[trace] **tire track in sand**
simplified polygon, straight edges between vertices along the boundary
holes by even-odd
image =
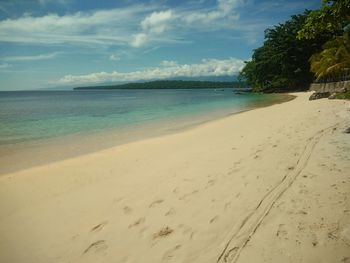
[[[340,122],[334,125],[315,133],[312,137],[308,139],[307,143],[302,152],[298,160],[297,160],[295,168],[287,173],[280,182],[267,193],[260,201],[256,208],[247,216],[244,219],[239,225],[233,228],[228,236],[228,240],[224,242],[223,247],[217,260],[217,263],[229,262],[232,263],[237,262],[241,252],[247,244],[259,227],[264,219],[268,214],[275,203],[293,183],[307,165],[310,158],[315,147],[323,136],[329,131],[333,130],[335,127],[340,125]]]

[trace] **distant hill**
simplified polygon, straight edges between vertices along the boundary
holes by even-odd
[[[236,82],[237,80],[237,76],[202,76],[200,77],[178,77],[168,78],[165,80],[175,80],[192,81],[200,81],[219,82]],[[151,81],[157,81],[156,79],[154,80],[148,80]],[[160,80],[159,78],[158,80]]]
[[[228,82],[201,81],[195,81],[173,80],[163,80],[159,81],[155,81],[139,83],[132,83],[113,85],[95,86],[77,87],[73,90],[102,90],[125,89],[225,89],[229,88],[234,89],[232,88],[239,89],[248,89],[243,84],[236,81]]]

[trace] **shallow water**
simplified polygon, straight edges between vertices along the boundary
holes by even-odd
[[[92,152],[125,143],[147,138],[181,131],[202,123],[247,110],[289,100],[290,96],[278,94],[236,94],[231,90],[200,90],[124,90],[102,91],[38,91],[0,92],[0,174],[11,172]]]
[[[193,122],[201,121],[200,115],[215,115],[219,113],[223,115],[237,112],[251,108],[254,104],[276,100],[279,95],[270,95],[252,94],[236,95],[230,90],[219,91],[211,90],[115,90],[111,91],[36,91],[0,92],[0,145],[23,143],[68,135],[87,134],[113,128],[117,130],[142,126],[171,119],[175,121],[183,118],[194,117]]]

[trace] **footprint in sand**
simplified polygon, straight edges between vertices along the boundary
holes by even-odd
[[[182,233],[183,235],[187,235],[189,238],[189,240],[192,240],[194,236],[196,233],[197,232],[193,230],[192,227],[182,224],[181,224],[178,226],[181,230],[182,228]]]
[[[231,175],[241,170],[239,169],[241,168],[232,168],[225,174],[227,175]]]
[[[190,196],[195,194],[199,192],[198,190],[195,190],[191,192],[184,195],[179,198],[179,200],[184,200],[188,198]]]
[[[212,180],[208,180],[207,185],[205,188],[206,189],[212,186],[216,183],[216,180],[214,179],[210,179]]]
[[[309,214],[304,210],[299,210],[297,213],[298,214],[305,215]]]
[[[226,204],[225,202],[224,209],[225,210],[226,210],[231,206],[231,202],[227,202]]]
[[[108,246],[105,240],[99,240],[91,244],[84,250],[83,254],[90,253],[92,252],[97,253],[105,250],[109,247]]]
[[[130,224],[128,228],[130,228],[138,226],[143,223],[144,223],[146,219],[143,217],[140,218],[134,222],[135,223]]]
[[[165,214],[165,216],[170,216],[174,214],[175,214],[175,209],[174,208],[170,208]]]
[[[161,230],[156,233],[153,234],[153,239],[155,239],[165,237],[171,234],[171,232],[172,234],[174,230],[170,228],[168,226],[161,229]]]
[[[185,182],[193,182],[193,179],[185,178],[182,180]]]
[[[124,213],[127,214],[131,214],[132,213],[132,209],[130,207],[126,206],[123,208]]]
[[[118,203],[124,199],[124,197],[119,197],[121,198],[114,198],[112,202],[114,203]]]
[[[165,261],[172,260],[170,259],[174,258],[174,252],[182,247],[180,246],[182,245],[178,245],[166,251],[163,256],[163,260]]]
[[[142,236],[144,236],[145,231],[149,228],[148,227],[144,227],[139,230],[139,234]]]
[[[159,199],[154,201],[149,205],[149,208],[151,208],[157,205],[158,204],[160,204],[164,202],[164,200],[163,199]]]
[[[313,247],[315,247],[319,244],[318,243],[317,237],[315,233],[312,233],[311,236],[311,243]]]
[[[240,160],[239,160],[235,162],[234,161],[234,166],[240,165],[242,160],[241,158]]]
[[[107,223],[108,225],[108,221],[103,221],[103,222],[93,227],[90,231],[91,232],[98,232],[102,230],[105,226]]]
[[[277,231],[276,236],[280,238],[288,239],[287,236],[288,233],[285,225],[284,224],[280,224]]]
[[[218,220],[219,216],[216,216],[212,218],[209,222],[211,224]]]
[[[196,232],[195,231],[191,232],[191,233],[189,237],[190,240],[192,240]]]
[[[302,189],[298,191],[300,192],[298,193],[303,194],[308,194],[308,190]]]
[[[193,229],[189,226],[183,225],[185,224],[181,224],[180,223],[179,228],[183,229],[182,233],[185,235],[189,234],[192,230]]]

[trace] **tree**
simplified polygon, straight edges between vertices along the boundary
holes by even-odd
[[[328,34],[321,34],[312,39],[297,39],[297,34],[303,27],[311,11],[306,11],[302,14],[292,16],[291,19],[282,24],[266,30],[265,33],[265,40],[262,47],[254,50],[252,60],[247,62],[241,73],[241,77],[245,79],[250,86],[256,91],[270,92],[277,91],[285,91],[306,89],[312,81],[314,77],[310,70],[309,58],[315,53],[320,52],[323,44],[332,37]]]
[[[298,39],[314,39],[318,35],[326,33],[336,35],[342,35],[343,31],[349,30],[350,20],[350,0],[323,0],[322,6],[319,10],[315,10],[310,13],[307,18],[303,27],[298,33]]]
[[[342,36],[337,37],[333,40],[328,41],[323,47],[324,48],[322,52],[315,54],[310,58],[311,66],[311,71],[315,73],[318,81],[321,80],[325,81],[329,80],[329,79],[333,81],[342,79],[345,75],[349,74],[350,68],[350,35],[348,31]]]
[[[330,81],[341,80],[343,75],[348,74],[350,66],[349,65],[350,41],[349,37],[350,25],[350,0],[324,0],[322,6],[319,10],[312,11],[308,16],[304,25],[297,35],[298,39],[316,39],[321,34],[327,33],[333,35],[333,38],[323,46],[323,51],[317,54],[315,54],[310,58],[311,66],[311,71],[314,72],[318,81]]]

